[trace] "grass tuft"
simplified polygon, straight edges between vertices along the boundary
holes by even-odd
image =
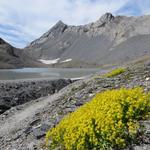
[[[113,70],[110,72],[104,75],[106,77],[110,78],[121,74],[125,72],[126,70],[123,68],[120,68]]]

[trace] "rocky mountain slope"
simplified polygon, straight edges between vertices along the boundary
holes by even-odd
[[[144,16],[134,17],[118,16],[114,16],[110,13],[106,13],[98,20],[94,22],[85,25],[75,26],[68,25],[60,21],[47,32],[37,39],[24,49],[20,50],[13,47],[4,41],[5,40],[0,39],[0,68],[7,68],[30,67],[38,67],[42,66],[59,67],[99,67],[107,65],[113,65],[125,63],[150,54],[150,43],[149,45],[150,37],[150,15]]]
[[[29,67],[35,67],[44,66],[44,65],[37,61],[32,58],[24,52],[24,50],[19,49],[15,48],[6,42],[2,39],[0,37],[0,68],[12,68]]]
[[[95,22],[86,25],[76,26],[71,26],[67,25],[61,21],[60,21],[53,27],[48,31],[44,34],[38,39],[32,42],[26,49],[32,56],[36,56],[37,59],[48,60],[56,60],[54,66],[58,66],[62,67],[66,66],[68,67],[83,66],[96,65],[117,64],[126,62],[135,59],[144,55],[150,54],[150,46],[149,42],[150,38],[150,16],[129,17],[123,16],[114,16],[109,13],[105,13],[100,19]]]
[[[46,148],[44,146],[45,142],[45,133],[51,128],[58,124],[63,117],[67,114],[74,111],[79,107],[84,104],[92,98],[96,93],[110,89],[117,89],[121,87],[130,88],[136,87],[138,86],[143,87],[145,91],[150,91],[150,62],[146,62],[145,64],[127,67],[125,72],[121,74],[108,78],[103,76],[98,73],[86,79],[79,81],[73,83],[61,90],[57,93],[48,97],[38,99],[19,106],[14,107],[4,113],[0,115],[0,149],[7,150],[13,150],[11,149],[20,150],[34,150],[36,149],[41,150]],[[146,133],[141,137],[137,145],[132,145],[133,150],[150,150],[150,136],[149,132],[150,126],[150,121],[148,120],[140,122],[145,126]]]

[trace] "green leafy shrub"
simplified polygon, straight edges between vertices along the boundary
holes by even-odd
[[[119,68],[114,70],[113,70],[110,72],[104,75],[104,76],[109,78],[112,77],[116,76],[125,72],[125,69],[123,68]]]
[[[74,112],[68,115],[55,127],[49,131],[46,136],[46,143],[50,150],[59,147],[62,149],[69,150],[95,150],[100,149],[104,150],[115,149],[122,149],[129,145],[133,141],[137,135],[137,130],[138,132],[139,126],[138,121],[145,118],[149,114],[150,108],[150,94],[144,92],[141,88],[127,89],[122,88],[118,90],[109,90],[98,94],[89,102],[82,106]]]

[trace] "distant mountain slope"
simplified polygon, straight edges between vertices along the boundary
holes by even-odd
[[[34,60],[25,53],[24,50],[19,49],[15,48],[6,42],[2,39],[0,37],[0,68],[12,68],[29,67],[38,67],[43,65],[41,63]]]
[[[60,21],[53,27],[49,31],[44,34],[38,39],[32,42],[29,46],[25,48],[25,51],[28,51],[30,54],[38,59],[47,60],[57,60],[57,64],[55,66],[69,66],[73,67],[93,64],[94,65],[98,65],[123,63],[146,54],[150,54],[150,25],[149,27],[150,21],[150,16],[131,17],[119,16],[114,17],[111,13],[107,13],[98,20],[96,22],[85,25],[79,26],[69,26]]]

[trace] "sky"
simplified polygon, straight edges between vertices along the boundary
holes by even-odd
[[[111,12],[114,16],[115,15],[137,16],[150,14],[150,0],[0,0],[0,37],[2,38],[11,44],[16,47],[22,48],[29,44],[29,43],[37,38],[39,38],[42,34],[46,32],[54,25],[60,20],[69,25],[77,25],[86,24],[98,20],[101,16],[107,12]]]

